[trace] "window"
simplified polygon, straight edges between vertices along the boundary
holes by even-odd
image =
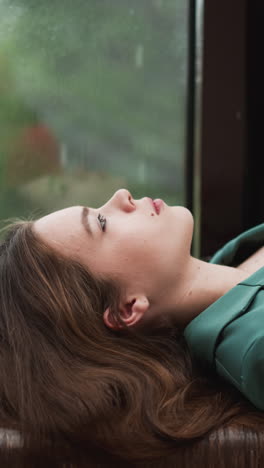
[[[136,199],[147,196],[164,198],[168,204],[185,204],[184,169],[187,78],[188,3],[184,0],[117,0],[113,1],[59,0],[0,0],[0,175],[1,179],[0,198],[0,219],[11,216],[38,215],[75,204],[88,204],[95,207],[100,206],[120,187],[128,188]]]

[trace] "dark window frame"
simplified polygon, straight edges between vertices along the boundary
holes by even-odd
[[[261,62],[261,46],[260,33],[263,20],[263,6],[258,2],[247,0],[221,0],[204,0],[202,7],[202,49],[200,53],[202,58],[201,83],[197,77],[197,62],[198,38],[197,21],[198,9],[196,0],[190,0],[189,21],[189,53],[188,104],[186,170],[186,204],[193,213],[195,220],[195,234],[192,252],[195,256],[208,257],[229,240],[250,227],[263,221],[262,194],[261,180],[263,165],[260,148],[261,96],[262,96],[261,83],[263,76],[260,72]]]

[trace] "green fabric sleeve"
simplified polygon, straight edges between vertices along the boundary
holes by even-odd
[[[244,358],[243,363],[241,380],[242,378],[242,393],[258,408],[264,410],[264,336],[262,336],[256,340],[249,349]]]
[[[264,267],[258,270],[248,278],[237,285],[203,311],[189,323],[185,329],[184,334],[192,355],[199,360],[205,361],[221,376],[232,384],[259,409],[264,410]],[[245,232],[229,242],[211,258],[210,263],[234,266],[241,263],[258,249],[264,245],[264,223]]]

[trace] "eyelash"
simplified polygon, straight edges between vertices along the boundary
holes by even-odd
[[[99,213],[97,218],[98,218],[99,221],[103,232],[105,231],[106,219],[106,218]]]

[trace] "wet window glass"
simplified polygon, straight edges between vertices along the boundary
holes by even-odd
[[[187,2],[183,0],[37,0],[0,0],[0,218],[31,215],[36,216],[71,205],[84,204],[96,207],[101,205],[119,188],[128,188],[135,199],[145,196],[164,198],[168,204],[184,204],[184,173],[187,55]]]

